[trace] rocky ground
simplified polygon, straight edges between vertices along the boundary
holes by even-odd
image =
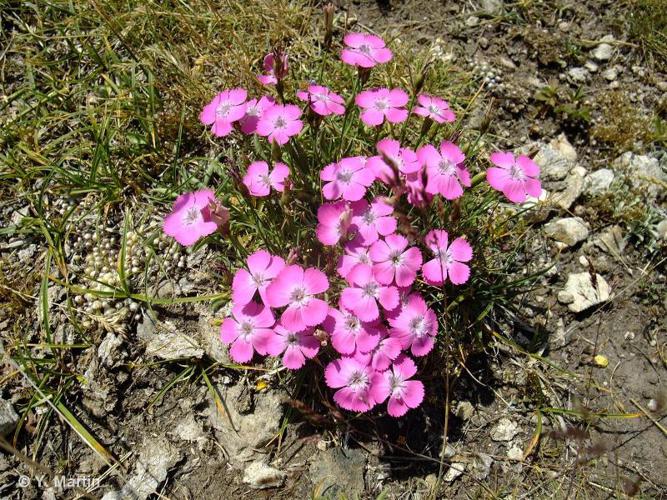
[[[54,417],[44,435],[39,413],[23,412],[28,394],[38,393],[10,358],[17,350],[5,353],[0,405],[0,432],[8,441],[40,439],[39,456],[0,455],[0,496],[10,498],[204,498],[416,498],[630,496],[657,498],[667,496],[666,287],[665,263],[667,240],[667,156],[657,123],[664,119],[667,87],[664,64],[648,59],[618,20],[625,7],[605,2],[560,2],[557,8],[538,2],[504,3],[498,0],[476,2],[424,1],[353,3],[348,13],[352,21],[405,43],[431,46],[433,54],[474,71],[484,96],[464,116],[467,126],[488,129],[487,141],[499,147],[522,148],[541,165],[544,194],[524,216],[534,228],[523,261],[526,275],[546,268],[531,292],[520,298],[522,315],[512,324],[497,322],[484,359],[471,359],[453,382],[448,441],[441,461],[443,409],[436,394],[418,411],[397,423],[358,419],[342,430],[332,425],[335,412],[314,413],[294,400],[275,366],[254,374],[235,366],[216,337],[225,297],[213,297],[212,304],[179,302],[175,297],[210,294],[211,284],[228,279],[227,270],[217,268],[212,247],[186,252],[160,235],[160,214],[136,212],[132,217],[112,218],[101,228],[87,204],[58,198],[46,202],[53,217],[75,209],[79,230],[62,238],[71,281],[81,292],[70,298],[62,286],[23,288],[48,258],[35,241],[5,231],[0,242],[1,263],[22,271],[0,285],[15,290],[0,312],[3,345],[22,346],[26,331],[38,331],[47,312],[53,324],[51,347],[23,344],[33,363],[43,363],[48,374],[74,362],[82,378],[79,392],[70,395],[65,388],[35,411],[52,413],[61,398],[106,452],[95,450],[66,422]],[[159,300],[150,311],[138,300],[117,300],[102,295],[118,284],[117,262],[124,261],[128,279]],[[26,205],[15,199],[1,204],[3,228],[19,227],[33,217]],[[80,328],[97,332],[74,351],[59,352],[57,346],[75,337]],[[75,485],[58,482],[62,477],[83,479]],[[16,307],[28,310],[16,324]],[[76,322],[68,321],[69,310],[77,311]]]

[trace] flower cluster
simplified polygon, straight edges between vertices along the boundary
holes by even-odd
[[[387,401],[387,413],[398,418],[424,400],[423,382],[413,379],[419,370],[415,359],[432,352],[439,332],[439,319],[421,292],[426,286],[463,285],[470,279],[473,249],[465,235],[451,235],[443,228],[427,228],[420,236],[400,230],[397,208],[402,201],[425,210],[438,195],[445,200],[459,199],[473,184],[465,152],[456,144],[447,140],[412,147],[402,140],[384,136],[375,146],[377,154],[336,157],[330,164],[318,166],[322,204],[316,207],[317,224],[313,236],[337,258],[336,270],[328,275],[319,268],[302,266],[262,249],[253,252],[233,277],[231,315],[223,320],[220,337],[237,363],[251,362],[255,354],[281,357],[284,368],[295,370],[304,367],[308,359],[316,358],[325,363],[324,378],[340,408],[361,413]],[[288,160],[273,152],[299,136],[305,125],[302,117],[332,120],[352,114],[343,97],[314,82],[295,94],[302,106],[284,100],[282,81],[288,74],[287,54],[276,50],[264,58],[264,73],[257,78],[266,86],[276,85],[278,98],[268,95],[249,99],[245,89],[224,90],[205,106],[199,118],[218,137],[236,131],[265,137],[274,146],[270,161],[256,160],[249,164],[242,180],[249,196],[263,197],[290,189]],[[359,91],[346,102],[357,104],[360,121],[370,127],[406,122],[412,114],[423,120],[422,137],[432,127],[456,120],[446,100],[433,95],[394,88],[376,88]],[[216,231],[222,223],[221,207],[211,189],[179,195],[172,214],[165,219],[164,231],[186,246]],[[539,169],[530,158],[498,151],[489,157],[493,165],[485,172],[489,185],[517,204],[540,194]],[[347,33],[340,59],[366,76],[373,66],[391,61],[393,54],[380,37],[358,33]]]

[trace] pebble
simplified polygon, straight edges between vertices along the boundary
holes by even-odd
[[[471,418],[474,412],[474,408],[472,404],[468,401],[462,401],[457,404],[456,410],[456,416],[466,421]]]
[[[455,462],[450,465],[450,466],[445,474],[443,479],[447,482],[451,482],[461,476],[464,472],[466,467],[465,463]]]
[[[592,51],[592,55],[594,59],[601,62],[607,61],[612,58],[613,52],[613,47],[607,43],[601,43]]]
[[[595,280],[595,287],[593,284],[593,279],[590,273],[585,272],[581,273],[573,273],[569,274],[564,289],[559,292],[557,298],[560,303],[568,305],[568,309],[572,312],[577,313],[585,310],[593,306],[607,301],[611,295],[611,290],[607,282],[601,275],[597,274]]]
[[[523,460],[523,450],[516,444],[512,444],[510,448],[508,449],[507,453],[507,457],[512,460],[521,461]]]
[[[513,439],[519,431],[518,427],[516,423],[506,418],[502,418],[491,431],[491,439],[494,441],[509,441]]]
[[[260,461],[251,463],[245,470],[243,477],[243,482],[249,485],[250,488],[257,489],[261,489],[276,488],[282,486],[286,478],[286,474],[283,472]]]
[[[569,217],[560,219],[550,222],[544,226],[544,231],[547,236],[570,247],[587,239],[589,235],[589,231],[587,223],[579,217]]]
[[[587,61],[585,65],[585,68],[589,70],[592,73],[597,72],[599,68],[599,65],[596,63],[592,61]]]
[[[589,196],[593,196],[601,194],[605,192],[609,189],[615,178],[615,173],[610,169],[603,168],[595,171],[586,176],[584,184],[584,193]]]
[[[615,80],[617,80],[616,79],[618,75],[618,71],[615,66],[607,69],[602,72],[602,76],[607,80],[611,82]]]
[[[588,69],[581,67],[574,67],[567,70],[567,74],[571,81],[575,83],[585,83],[589,75]]]
[[[18,422],[19,416],[15,411],[11,402],[4,399],[0,399],[0,436],[6,436],[12,432]]]

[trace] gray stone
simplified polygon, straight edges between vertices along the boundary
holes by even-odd
[[[511,460],[522,461],[523,459],[523,451],[520,446],[516,444],[512,444],[512,445],[507,452],[507,457]]]
[[[170,433],[172,435],[183,441],[190,442],[202,442],[206,440],[206,437],[203,431],[202,423],[197,422],[193,414],[189,414],[180,421]]]
[[[618,75],[618,71],[615,66],[607,69],[602,72],[602,76],[607,80],[611,82],[615,80],[617,80],[616,79]]]
[[[573,246],[589,237],[589,231],[587,223],[579,217],[569,217],[552,221],[544,226],[544,233],[551,238],[568,246]]]
[[[619,257],[625,249],[627,242],[623,235],[623,231],[619,224],[608,228],[593,242],[604,251],[616,257]]]
[[[361,498],[365,490],[364,481],[364,473],[366,465],[366,454],[360,449],[344,449],[337,447],[316,454],[311,460],[309,468],[310,478],[313,484],[317,486],[320,496],[327,498]]]
[[[479,23],[480,19],[476,16],[469,16],[465,21],[465,25],[468,27],[476,27]]]
[[[661,165],[657,158],[647,155],[637,155],[632,152],[626,152],[614,161],[614,167],[618,170],[623,171],[634,188],[639,190],[646,195],[647,199],[653,199],[661,193],[665,191],[664,186],[667,181],[667,165]]]
[[[519,431],[518,427],[516,423],[506,418],[501,418],[491,431],[490,437],[494,441],[509,441],[513,439]]]
[[[569,274],[566,284],[563,290],[558,293],[558,301],[564,304],[567,304],[570,311],[576,313],[581,312],[593,306],[607,301],[611,295],[610,287],[601,275],[596,274],[594,284],[592,275],[586,271],[582,273],[577,273]]]
[[[209,404],[208,413],[211,424],[215,430],[218,441],[226,451],[232,464],[237,466],[250,461],[260,459],[269,451],[264,449],[268,443],[272,441],[279,430],[282,416],[281,394],[274,391],[265,391],[254,395],[254,404],[250,411],[246,408],[239,407],[244,386],[239,385],[230,387],[216,386],[225,404],[219,408],[212,399]]]
[[[563,182],[565,188],[553,193],[549,197],[549,203],[562,209],[563,210],[569,210],[582,193],[584,189],[586,171],[583,167],[575,166],[567,176]]]
[[[541,179],[547,182],[564,180],[574,166],[574,162],[576,158],[576,152],[569,150],[568,146],[562,141],[553,141],[549,144],[543,144],[534,158],[534,161],[540,166],[541,172]],[[575,159],[571,159],[572,152],[575,154]]]
[[[112,332],[109,332],[98,347],[97,353],[101,363],[110,368],[116,364],[116,360],[118,348],[123,344],[122,338]]]
[[[450,465],[450,466],[445,474],[443,478],[445,482],[452,482],[459,477],[464,473],[466,467],[465,463],[455,462]]]
[[[584,188],[585,195],[594,196],[605,192],[608,190],[615,178],[615,175],[613,171],[609,169],[603,168],[588,174],[585,179]]]
[[[490,455],[482,453],[478,453],[475,457],[472,468],[471,474],[476,481],[481,481],[487,478],[490,473],[491,467],[493,463],[493,459]]]
[[[503,11],[503,0],[480,0],[480,11],[487,15],[492,16],[499,14]]]
[[[194,338],[179,331],[175,325],[168,321],[157,323],[154,334],[147,339],[143,337],[143,340],[147,340],[146,351],[146,355],[159,358],[166,360],[171,360],[191,358],[201,358],[205,351],[200,347]]]
[[[19,419],[18,415],[15,411],[12,404],[8,401],[0,398],[0,436],[6,436],[13,431],[17,424]]]
[[[656,225],[656,231],[658,235],[659,238],[663,240],[667,240],[667,219],[664,219]]]
[[[574,83],[579,83],[577,84],[585,83],[589,76],[589,72],[586,68],[582,67],[574,67],[567,70],[567,74],[570,80]]]
[[[587,61],[585,65],[586,69],[593,73],[596,72],[599,68],[598,64],[592,61]]]
[[[120,491],[111,491],[103,496],[101,500],[118,500],[130,498],[134,500],[143,500],[155,492],[159,485],[166,479],[168,472],[181,458],[181,451],[162,437],[147,437],[143,443],[132,475]]]
[[[196,311],[198,315],[197,334],[197,339],[199,343],[204,349],[206,354],[214,360],[223,364],[233,364],[228,352],[228,348],[220,341],[220,327],[213,324],[215,317],[211,312],[209,308],[201,307],[197,307]]]
[[[260,461],[251,463],[245,470],[243,477],[243,482],[247,484],[254,489],[264,489],[281,487],[283,485],[287,475],[283,472]]]
[[[607,43],[600,43],[592,52],[592,57],[596,60],[602,62],[607,61],[612,58],[613,52],[613,47]]]
[[[468,401],[462,401],[457,404],[456,410],[456,416],[464,420],[469,420],[472,416],[474,412],[474,408],[472,404]]]

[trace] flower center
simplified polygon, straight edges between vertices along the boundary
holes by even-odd
[[[399,251],[395,250],[390,253],[390,260],[394,266],[399,266],[402,262],[402,253]]]
[[[379,288],[378,284],[375,282],[369,282],[362,287],[363,294],[367,297],[377,298],[378,294]]]
[[[368,377],[366,373],[362,371],[357,370],[352,373],[349,381],[348,386],[356,391],[361,391],[367,388],[368,384]]]
[[[440,249],[438,249],[435,253],[437,259],[438,257],[443,264],[447,265],[451,264],[453,262],[453,258],[450,251],[448,250],[444,251]]]
[[[357,50],[362,53],[368,55],[371,53],[371,49],[370,45],[366,44],[363,44],[359,46]]]
[[[254,282],[258,288],[262,287],[268,280],[268,279],[264,277],[261,273],[257,273],[252,275],[252,278]]]
[[[229,112],[231,107],[232,107],[231,103],[227,102],[222,102],[216,109],[216,115],[219,117],[226,117]]]
[[[362,219],[365,224],[368,225],[375,223],[376,219],[376,217],[372,210],[369,210],[363,214]]]
[[[374,102],[374,107],[379,111],[383,111],[389,108],[389,104],[387,99],[385,98],[379,98]]]
[[[350,183],[352,176],[353,176],[353,172],[348,171],[344,170],[346,171],[338,171],[337,174],[337,180],[344,183]]]
[[[390,387],[393,395],[397,397],[402,397],[405,387],[405,381],[400,377],[394,374],[392,374],[390,378]]]
[[[201,211],[198,207],[194,206],[188,209],[185,214],[183,218],[183,223],[186,225],[192,225],[198,222],[202,219]]]
[[[269,187],[271,186],[271,182],[270,178],[268,174],[263,174],[259,176],[259,181],[267,187]]]
[[[280,116],[278,116],[275,121],[274,124],[275,128],[284,128],[287,124],[287,123],[284,117]]]
[[[450,161],[446,159],[441,159],[437,166],[438,170],[441,175],[450,176],[455,174],[455,168],[454,164]]]
[[[523,170],[515,164],[513,164],[510,170],[510,176],[515,180],[521,180],[519,181],[525,180],[526,176]]]
[[[319,93],[312,93],[311,96],[312,100],[317,101],[329,102],[329,96],[325,94]]]
[[[345,326],[347,330],[352,332],[356,332],[358,331],[360,327],[360,323],[359,319],[351,315],[350,315],[346,317],[345,322]]]
[[[246,115],[251,116],[255,116],[255,117],[260,115],[260,111],[258,107],[256,106],[251,106],[246,109]]]
[[[298,338],[296,334],[294,333],[289,333],[287,337],[287,343],[289,346],[293,346],[298,344]]]
[[[247,321],[245,321],[240,324],[240,336],[244,338],[245,339],[251,335],[253,331],[253,324]]]
[[[412,334],[418,338],[424,336],[427,330],[427,322],[423,316],[417,316],[410,320],[409,327]]]
[[[302,306],[308,301],[308,296],[304,288],[298,287],[292,290],[290,297],[290,301],[293,305]]]

